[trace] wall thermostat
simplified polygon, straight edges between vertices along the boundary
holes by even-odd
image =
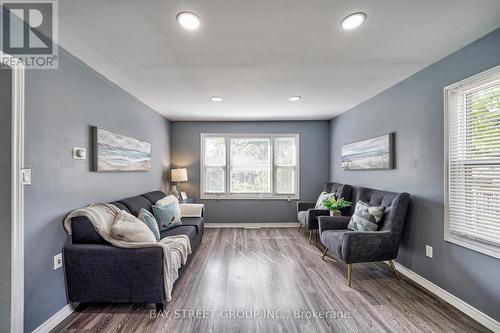
[[[78,159],[85,160],[87,156],[85,148],[77,147],[73,147],[73,157],[74,159]]]

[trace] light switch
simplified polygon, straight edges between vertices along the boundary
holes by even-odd
[[[22,184],[25,185],[31,185],[31,169],[22,169],[21,172],[22,180]]]
[[[433,258],[433,247],[432,247],[428,245],[426,245],[426,256],[430,258]]]

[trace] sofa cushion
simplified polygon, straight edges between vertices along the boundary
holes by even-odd
[[[186,235],[192,242],[196,236],[196,226],[181,225],[168,230],[160,231],[160,235],[162,239],[168,236],[179,235]]]
[[[131,214],[135,216],[138,216],[141,208],[145,208],[147,210],[151,212],[152,203],[149,200],[142,196],[136,196],[128,198],[124,199],[118,201],[125,205],[128,209]]]
[[[204,225],[205,219],[202,217],[184,217],[186,218],[182,218],[182,225],[191,226],[195,226],[196,230],[196,233],[198,233],[202,231],[204,227]]]
[[[93,224],[89,221],[87,217],[80,216],[78,217],[73,217],[71,221],[72,236],[72,244],[102,244],[107,243],[97,232]]]
[[[109,203],[113,205],[114,205],[120,209],[121,210],[125,210],[125,211],[130,213],[129,209],[123,204],[117,201]]]
[[[147,199],[153,204],[154,204],[159,200],[165,197],[166,195],[164,192],[160,191],[151,191],[153,192],[148,192],[141,195],[141,196],[146,198]]]

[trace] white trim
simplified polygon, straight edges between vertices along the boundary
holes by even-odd
[[[296,228],[300,225],[298,222],[278,222],[276,223],[206,223],[204,228],[288,228],[288,227],[292,228]]]
[[[445,87],[444,88],[445,93],[448,91],[452,92],[456,92],[461,89],[465,86],[470,86],[476,88],[482,85],[486,82],[500,73],[500,65],[499,65],[474,75]]]
[[[200,185],[201,183],[200,199],[205,200],[289,200],[300,200],[300,133],[200,133]],[[270,153],[270,162],[271,194],[260,193],[250,194],[246,193],[240,194],[230,193],[230,141],[233,138],[258,138],[260,137],[269,138],[271,150]],[[275,183],[274,174],[276,167],[274,164],[274,139],[281,137],[291,137],[295,138],[297,147],[296,148],[295,183],[296,192],[292,194],[279,194],[275,193]],[[225,138],[226,155],[225,153],[226,161],[224,168],[225,176],[224,182],[225,188],[225,193],[205,193],[205,189],[204,172],[205,168],[204,163],[205,138],[216,137]]]
[[[10,328],[11,332],[22,332],[24,329],[24,188],[22,182],[21,175],[24,164],[24,114],[25,102],[24,98],[25,90],[25,81],[24,65],[20,60],[5,53],[0,50],[0,62],[10,67],[12,72],[12,119],[11,126],[12,130],[11,177],[11,296],[11,317]]]
[[[500,323],[494,319],[457,297],[421,276],[413,271],[398,263],[394,262],[396,270],[428,291],[454,307],[467,315],[487,328],[495,332],[500,332]]]
[[[444,240],[451,243],[500,259],[500,254],[499,247],[457,235],[451,234],[449,230],[449,181],[449,119],[450,111],[454,106],[455,100],[454,96],[459,93],[464,89],[470,90],[474,90],[490,82],[494,78],[497,80],[500,73],[500,65],[494,67],[443,88],[444,122]]]
[[[58,325],[70,315],[73,313],[78,305],[78,303],[73,304],[69,303],[71,304],[68,304],[43,323],[32,332],[33,333],[48,333]]]

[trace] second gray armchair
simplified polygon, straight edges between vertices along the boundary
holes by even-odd
[[[315,209],[316,203],[314,202],[297,202],[297,215],[299,223],[299,232],[302,227],[309,231],[309,243],[313,242],[312,241],[313,232],[318,230],[318,216],[330,216],[330,211],[326,209]],[[336,199],[342,198],[351,201],[352,191],[352,186],[347,184],[343,184],[332,182],[327,182],[324,187],[323,191],[330,193],[335,193]],[[348,207],[341,210],[341,216],[350,215],[351,209],[352,208]]]

